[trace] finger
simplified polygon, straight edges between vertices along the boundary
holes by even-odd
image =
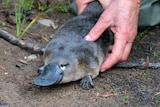
[[[121,62],[127,60],[128,57],[132,47],[132,43],[127,43],[127,44],[124,51],[123,55],[121,59]]]
[[[109,53],[106,59],[102,65],[100,71],[102,72],[110,68],[118,62],[120,61],[123,56],[123,55],[125,48],[126,42],[125,38],[124,40],[121,38],[115,38],[115,44],[113,45],[112,52],[110,55]],[[121,37],[121,35],[116,35],[119,36]]]
[[[106,1],[102,0],[98,0],[103,8],[106,9],[109,4],[110,4],[112,0],[104,0]]]
[[[94,41],[98,39],[102,34],[110,25],[111,24],[109,20],[108,21],[106,17],[103,16],[107,16],[102,14],[95,25],[90,31],[86,37],[84,38],[88,41]]]
[[[78,8],[78,14],[82,13],[83,11],[86,7],[88,3],[93,1],[95,0],[82,0],[84,1],[80,0],[76,0],[77,10]]]
[[[78,10],[78,14],[81,14],[86,7],[88,5],[86,4],[82,5],[81,7],[77,6]]]
[[[113,45],[109,45],[111,46],[108,46],[108,52],[111,52],[113,48]]]

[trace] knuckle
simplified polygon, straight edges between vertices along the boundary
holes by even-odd
[[[129,58],[127,57],[122,57],[120,60],[120,62],[123,62],[127,60]]]
[[[122,55],[120,54],[115,54],[115,58],[118,62],[121,61],[122,57]]]

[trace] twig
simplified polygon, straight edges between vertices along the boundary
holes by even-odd
[[[140,68],[145,69],[146,67],[147,64],[147,69],[148,68],[149,69],[156,69],[160,68],[160,63],[153,63],[147,62],[147,63],[146,65],[146,62],[142,62],[138,63],[134,62],[127,62],[125,63],[121,63],[114,66],[114,68],[125,68],[129,69],[134,68]]]
[[[156,96],[160,95],[160,92],[159,92],[154,95]]]
[[[155,97],[156,96],[160,95],[160,92],[156,93],[152,98],[152,101]]]
[[[16,45],[22,48],[30,50],[36,53],[43,53],[45,50],[46,49],[37,45],[31,44],[33,43],[26,42],[17,38],[9,33],[1,29],[0,32],[0,37],[4,39],[14,45]]]

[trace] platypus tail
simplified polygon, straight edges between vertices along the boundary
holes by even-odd
[[[99,0],[95,0],[95,1],[89,3],[82,13],[80,14],[83,15],[90,17],[99,17],[102,13],[104,11],[101,5],[98,1]]]

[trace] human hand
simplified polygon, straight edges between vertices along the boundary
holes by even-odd
[[[121,62],[127,60],[128,57],[132,46],[132,44],[137,33],[137,25],[139,9],[140,4],[140,0],[111,0],[108,4],[108,1],[106,0],[99,0],[104,9],[104,11],[101,15],[99,19],[95,25],[90,31],[86,37],[84,38],[89,41],[94,41],[108,28],[110,28],[114,34],[114,43],[111,49],[111,53],[108,54],[104,62],[101,67],[100,71],[102,71],[102,72],[110,68],[115,64],[119,62]],[[80,4],[82,5],[77,4],[78,8],[79,9],[79,13],[82,12],[82,11],[87,4],[89,2],[94,0],[84,0],[84,2]],[[77,0],[77,3],[80,1],[83,2],[80,0]]]

